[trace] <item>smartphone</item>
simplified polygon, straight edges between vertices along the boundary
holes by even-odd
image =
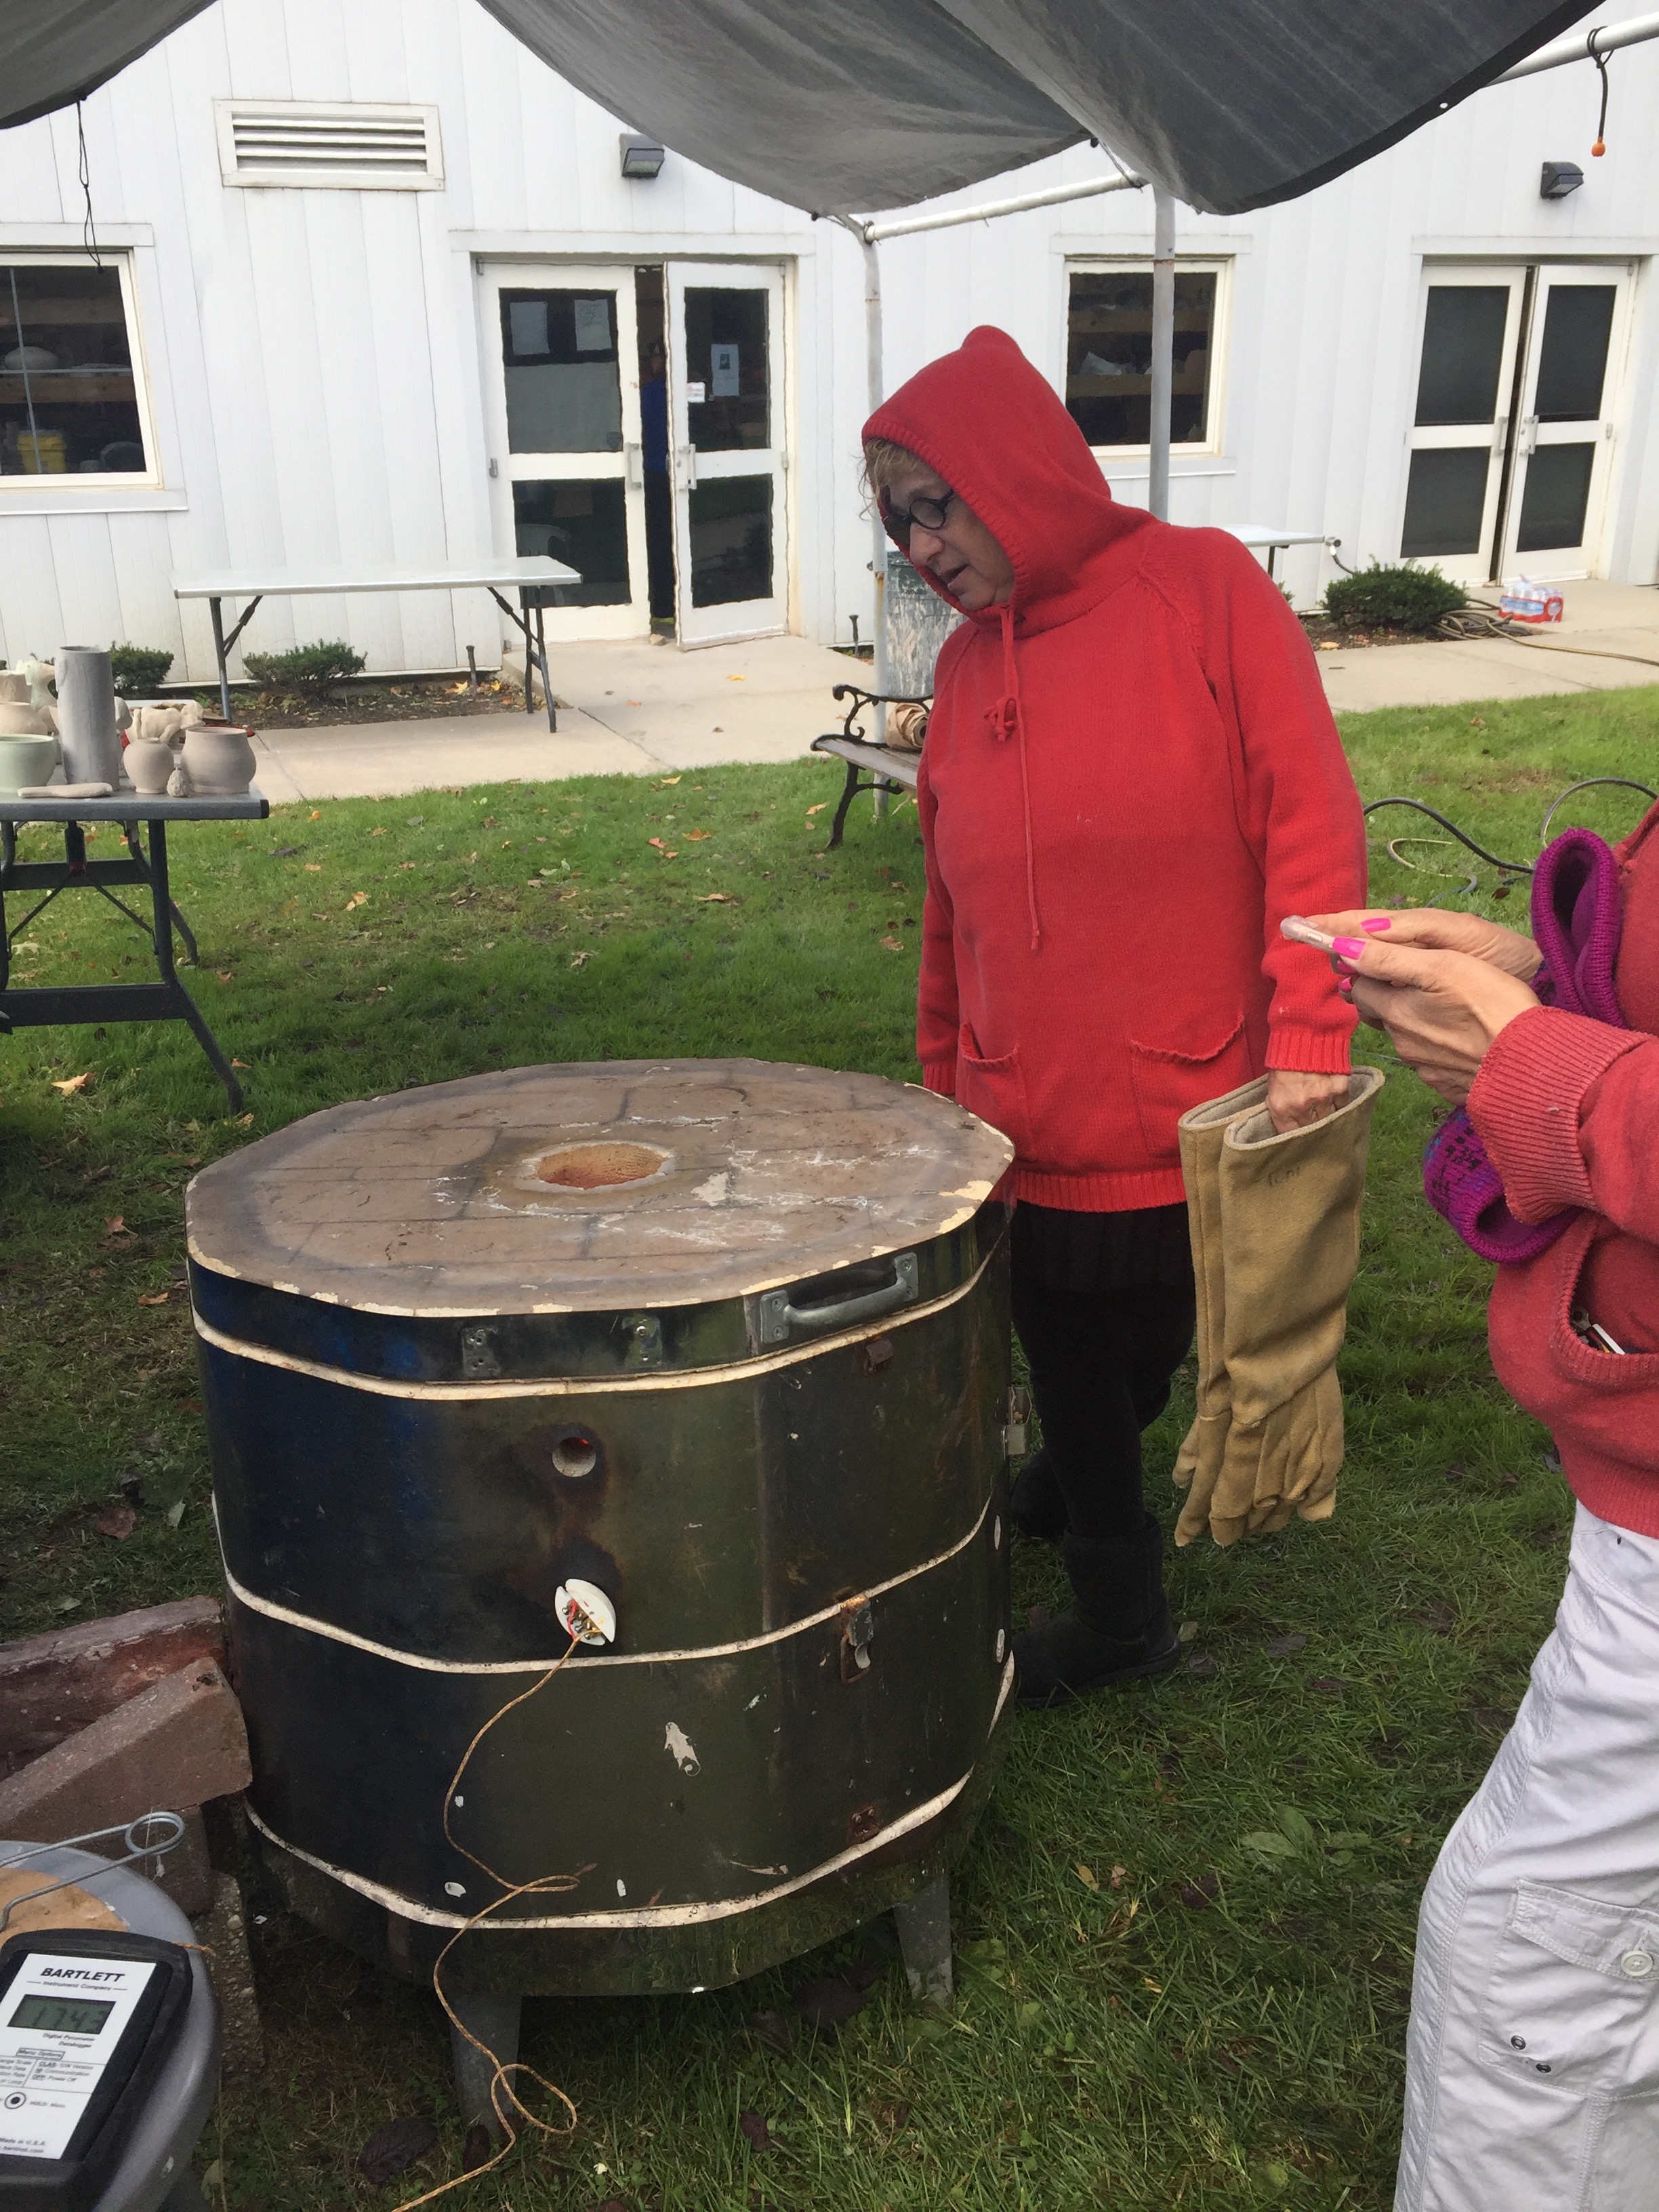
[[[1283,918],[1280,924],[1280,934],[1287,939],[1328,952],[1334,951],[1336,943],[1334,937],[1317,928],[1300,916],[1292,915]]]

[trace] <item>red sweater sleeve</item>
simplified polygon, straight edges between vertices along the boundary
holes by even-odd
[[[1556,1008],[1540,1007],[1524,1012],[1504,1027],[1486,1052],[1468,1099],[1469,1115],[1502,1178],[1510,1207],[1523,1220],[1539,1222],[1570,1206],[1588,1209],[1639,1239],[1659,1244],[1659,1039],[1638,1031],[1621,1030]]]
[[[936,866],[933,837],[937,805],[929,783],[925,748],[918,770],[917,805],[923,841],[926,885],[918,992],[917,1051],[927,1089],[953,1097],[955,1091],[959,1018],[952,906]]]
[[[1236,734],[1235,799],[1241,826],[1262,871],[1265,903],[1262,969],[1271,989],[1267,1067],[1334,1073],[1346,1071],[1356,1018],[1335,988],[1335,979],[1324,958],[1279,935],[1284,916],[1346,910],[1364,903],[1367,886],[1362,807],[1306,637],[1279,590],[1247,550],[1221,532],[1206,532],[1213,566],[1205,585],[1203,661],[1212,691]]]

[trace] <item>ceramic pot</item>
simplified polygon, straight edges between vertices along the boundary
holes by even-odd
[[[43,785],[49,781],[58,763],[60,754],[58,738],[48,734],[0,735],[0,796],[15,797],[22,787]]]
[[[129,742],[122,763],[135,790],[150,796],[164,793],[178,760],[173,748],[165,739],[140,737]]]
[[[51,721],[46,714],[28,702],[27,696],[22,700],[0,699],[0,737],[29,738],[52,735]]]
[[[28,677],[15,670],[0,670],[0,702],[28,702],[32,695]]]
[[[203,796],[236,796],[246,793],[257,766],[250,728],[221,720],[205,720],[185,731],[182,763],[193,794]]]

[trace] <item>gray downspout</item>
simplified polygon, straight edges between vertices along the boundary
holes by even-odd
[[[1148,507],[1158,520],[1169,520],[1171,399],[1173,364],[1175,250],[1175,202],[1163,186],[1155,186]]]

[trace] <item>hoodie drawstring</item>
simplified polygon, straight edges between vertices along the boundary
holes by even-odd
[[[1006,602],[997,609],[1002,635],[1005,691],[987,712],[987,720],[995,738],[1004,743],[1011,737],[1018,738],[1022,797],[1028,912],[1031,928],[1030,948],[1033,953],[1041,948],[1042,931],[1036,888],[1033,830],[1030,797],[1026,740],[1013,635],[1014,611]]]

